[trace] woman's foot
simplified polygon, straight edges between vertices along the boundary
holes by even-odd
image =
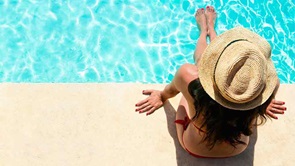
[[[201,34],[204,34],[204,32],[207,36],[208,32],[208,29],[206,19],[205,12],[204,8],[199,8],[201,9],[198,9],[195,15],[195,18],[198,26],[199,26]]]
[[[206,9],[205,14],[207,22],[208,30],[208,32],[207,32],[209,36],[211,41],[216,37],[216,33],[214,27],[215,27],[216,13],[214,8],[212,7],[214,6],[207,6]]]

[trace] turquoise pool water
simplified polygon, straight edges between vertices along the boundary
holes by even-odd
[[[273,45],[272,57],[280,79],[284,83],[295,83],[295,6],[293,0],[262,0],[258,2],[253,0],[217,0],[213,1],[209,0],[200,1],[185,0],[47,0],[0,0],[0,82],[63,82],[67,83],[74,82],[132,82],[155,83],[166,83],[170,81],[179,66],[184,63],[193,63],[192,57],[199,32],[195,22],[194,15],[197,8],[206,7],[206,5],[212,5],[216,8],[218,15],[216,26],[217,33],[221,33],[230,28],[241,25],[254,31],[267,39]]]

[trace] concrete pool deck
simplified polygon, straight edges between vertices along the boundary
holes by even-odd
[[[167,102],[165,106],[150,116],[140,115],[135,112],[135,103],[145,97],[140,93],[144,89],[161,89],[166,85],[160,84],[139,84],[135,83],[121,84],[114,83],[110,84],[19,84],[1,83],[0,89],[0,165],[54,165],[129,165],[167,165],[171,166],[196,165],[247,165],[290,166],[295,164],[295,108],[293,104],[295,97],[295,84],[281,84],[276,98],[286,102],[287,110],[285,115],[280,115],[278,120],[268,120],[263,126],[258,126],[257,130],[251,138],[250,144],[246,151],[235,157],[224,159],[201,159],[192,157],[182,149],[177,139],[174,123],[175,113],[180,97],[179,95]]]

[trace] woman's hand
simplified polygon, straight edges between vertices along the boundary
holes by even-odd
[[[142,93],[145,95],[150,95],[147,98],[139,102],[134,106],[138,107],[136,108],[136,112],[143,113],[147,112],[146,113],[146,115],[150,115],[151,114],[164,105],[164,101],[162,101],[161,91],[155,90],[144,90]]]
[[[281,101],[280,101],[273,99],[270,103],[266,109],[266,114],[275,119],[279,119],[278,118],[275,114],[284,114],[284,111],[286,111],[286,107],[284,106],[285,102]]]

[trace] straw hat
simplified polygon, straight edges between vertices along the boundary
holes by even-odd
[[[237,27],[223,33],[215,38],[208,46],[201,57],[199,64],[199,78],[202,85],[207,94],[218,103],[225,107],[236,110],[249,110],[261,105],[271,96],[278,82],[278,79],[274,65],[271,59],[271,48],[269,43],[263,38],[251,31],[242,27]]]

